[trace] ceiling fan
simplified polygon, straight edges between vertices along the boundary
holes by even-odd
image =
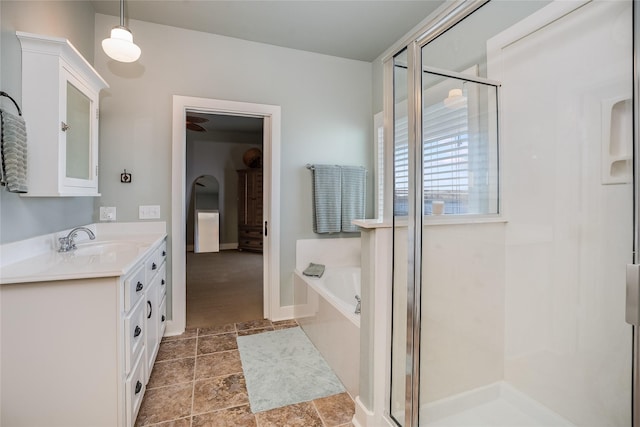
[[[193,131],[200,132],[206,132],[206,129],[202,126],[201,126],[197,123],[204,123],[209,121],[208,119],[200,117],[192,116],[186,116],[186,128]]]

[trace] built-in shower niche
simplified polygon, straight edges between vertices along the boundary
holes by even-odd
[[[602,101],[602,184],[618,184],[631,183],[632,177],[632,100],[624,97],[618,97]]]

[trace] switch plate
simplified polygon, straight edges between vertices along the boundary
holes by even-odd
[[[160,205],[139,205],[139,219],[160,219]]]
[[[100,221],[116,221],[116,207],[100,207]]]

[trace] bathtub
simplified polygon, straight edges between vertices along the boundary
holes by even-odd
[[[327,266],[322,278],[315,278],[304,276],[299,269],[294,272],[294,291],[296,300],[294,315],[299,324],[333,370],[353,398],[359,395],[360,322],[360,316],[356,312],[356,295],[360,298],[360,267],[349,266],[337,267]]]

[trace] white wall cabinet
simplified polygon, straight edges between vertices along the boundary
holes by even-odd
[[[29,192],[20,195],[27,197],[98,196],[98,158],[99,92],[109,86],[67,39],[44,36],[21,32],[15,32],[22,46],[22,109],[27,128],[28,150],[28,182]]]
[[[134,425],[165,327],[166,239],[148,250],[125,276],[10,284],[4,284],[0,288],[2,387],[0,425],[15,426],[59,426],[130,427]]]

